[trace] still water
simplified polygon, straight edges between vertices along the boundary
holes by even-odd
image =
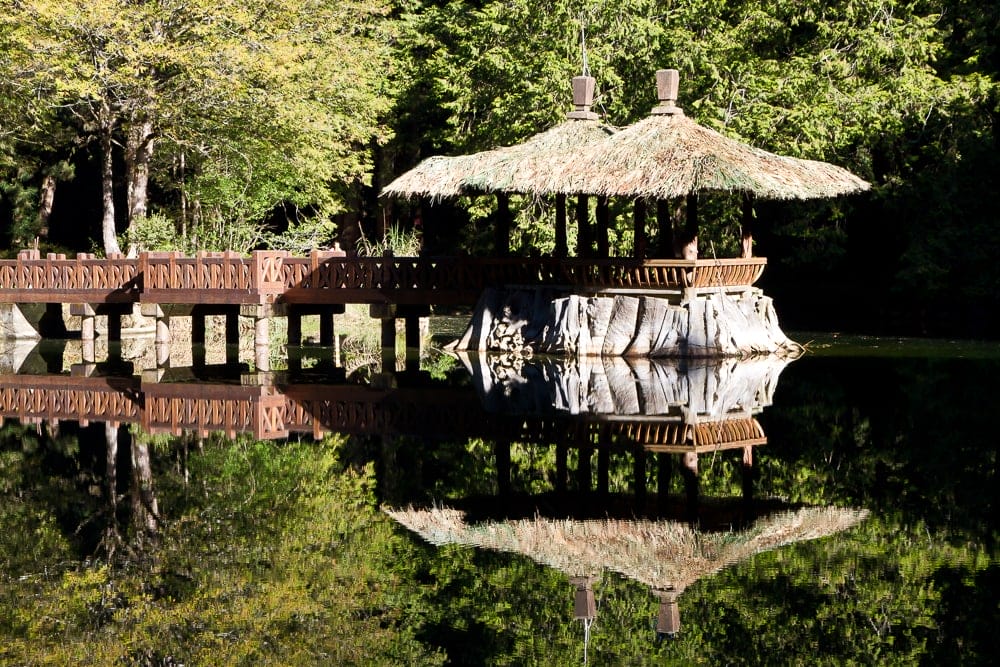
[[[128,359],[73,365],[62,348],[21,349],[0,368],[0,664],[214,665],[219,664],[974,664],[994,662],[998,649],[997,502],[997,392],[1000,352],[997,346],[810,336],[809,352],[797,361],[645,362],[450,357],[433,353],[396,371],[309,361],[266,375],[234,362],[145,371]]]

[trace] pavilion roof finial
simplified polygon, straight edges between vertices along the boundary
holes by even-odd
[[[656,115],[684,115],[683,110],[676,105],[679,87],[679,72],[675,69],[662,69],[656,71],[656,79],[659,104],[651,110],[651,114]]]
[[[572,81],[574,111],[568,113],[567,118],[572,119],[595,120],[599,119],[599,115],[590,110],[592,109],[595,87],[595,78],[588,75],[573,77]]]

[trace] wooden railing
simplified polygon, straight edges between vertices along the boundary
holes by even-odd
[[[415,291],[434,292],[440,297],[453,293],[475,298],[487,287],[510,286],[546,286],[591,289],[667,289],[752,286],[766,267],[766,258],[710,260],[557,259],[543,258],[394,258],[325,256],[317,253],[307,257],[282,257],[283,299],[295,304],[323,298],[348,300],[363,291],[390,293],[396,298],[407,292]]]
[[[139,267],[135,259],[129,259],[122,255],[99,259],[94,254],[80,253],[72,260],[61,254],[49,254],[43,259],[37,250],[26,250],[20,252],[15,260],[0,260],[0,292],[3,302],[32,303],[47,302],[71,302],[87,297],[102,302],[123,302],[136,301],[140,290]]]
[[[176,253],[143,253],[134,260],[120,256],[104,259],[82,254],[73,260],[54,254],[43,259],[34,251],[23,251],[16,260],[0,260],[0,302],[113,303],[135,301],[190,304],[313,303],[474,303],[485,288],[509,286],[549,286],[590,290],[623,289],[644,290],[752,286],[760,276],[767,262],[764,258],[708,260],[667,260],[431,257],[345,257],[343,253],[317,252],[295,257],[284,251],[257,251],[248,257],[233,253],[198,253],[193,258]]]
[[[143,278],[142,301],[190,303],[190,298],[197,298],[197,303],[255,303],[274,299],[282,292],[282,262],[287,253],[283,251],[256,251],[249,258],[234,252],[212,253],[198,253],[192,258],[175,252],[171,253],[148,252],[140,255],[139,270]]]

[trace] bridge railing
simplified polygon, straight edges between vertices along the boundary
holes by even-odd
[[[199,252],[192,257],[176,252],[144,252],[139,257],[139,269],[143,278],[143,301],[164,302],[175,300],[179,303],[186,303],[195,295],[202,300],[217,303],[252,303],[275,298],[282,290],[282,260],[289,255],[286,251],[256,251],[249,257],[231,251],[221,252]]]
[[[766,264],[766,258],[707,260],[564,259],[540,258],[396,257],[346,257],[315,253],[306,257],[283,256],[281,269],[285,290],[401,290],[480,291],[486,287],[510,285],[545,285],[566,287],[660,289],[665,288],[750,286],[759,278]]]
[[[342,253],[315,251],[305,256],[293,256],[284,251],[256,251],[249,257],[233,252],[207,253],[185,256],[178,252],[146,252],[132,259],[121,256],[100,259],[84,253],[71,260],[62,255],[38,256],[38,251],[22,251],[16,260],[0,260],[0,302],[126,302],[139,300],[156,303],[262,303],[284,300],[290,303],[412,302],[473,302],[486,287],[533,285],[590,289],[668,289],[752,286],[765,268],[765,258],[681,260],[510,258],[436,257],[347,257]]]
[[[0,291],[4,301],[27,303],[58,301],[70,302],[88,295],[100,301],[125,302],[138,300],[140,286],[138,265],[135,260],[121,255],[98,259],[94,254],[81,253],[71,260],[62,254],[50,253],[43,259],[37,250],[20,251],[16,259],[0,261]]]

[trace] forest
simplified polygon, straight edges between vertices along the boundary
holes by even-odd
[[[129,252],[138,249],[307,249],[376,238],[388,231],[422,235],[424,253],[488,254],[493,199],[468,197],[427,207],[380,199],[381,187],[428,156],[461,154],[516,143],[561,121],[570,107],[570,79],[586,69],[597,81],[596,110],[609,125],[624,126],[644,117],[655,102],[654,70],[670,66],[681,71],[680,106],[699,123],[771,152],[836,163],[872,183],[871,192],[831,202],[757,202],[756,254],[770,258],[762,287],[776,299],[786,328],[891,334],[997,338],[998,221],[999,7],[962,0],[739,0],[474,0],[277,0],[2,0],[0,15],[0,232],[5,255],[32,244],[53,251]],[[554,242],[548,202],[513,198],[517,252],[548,252]],[[731,244],[739,208],[724,197],[707,196],[704,241],[723,254]],[[612,231],[612,254],[626,253],[625,215]]]

